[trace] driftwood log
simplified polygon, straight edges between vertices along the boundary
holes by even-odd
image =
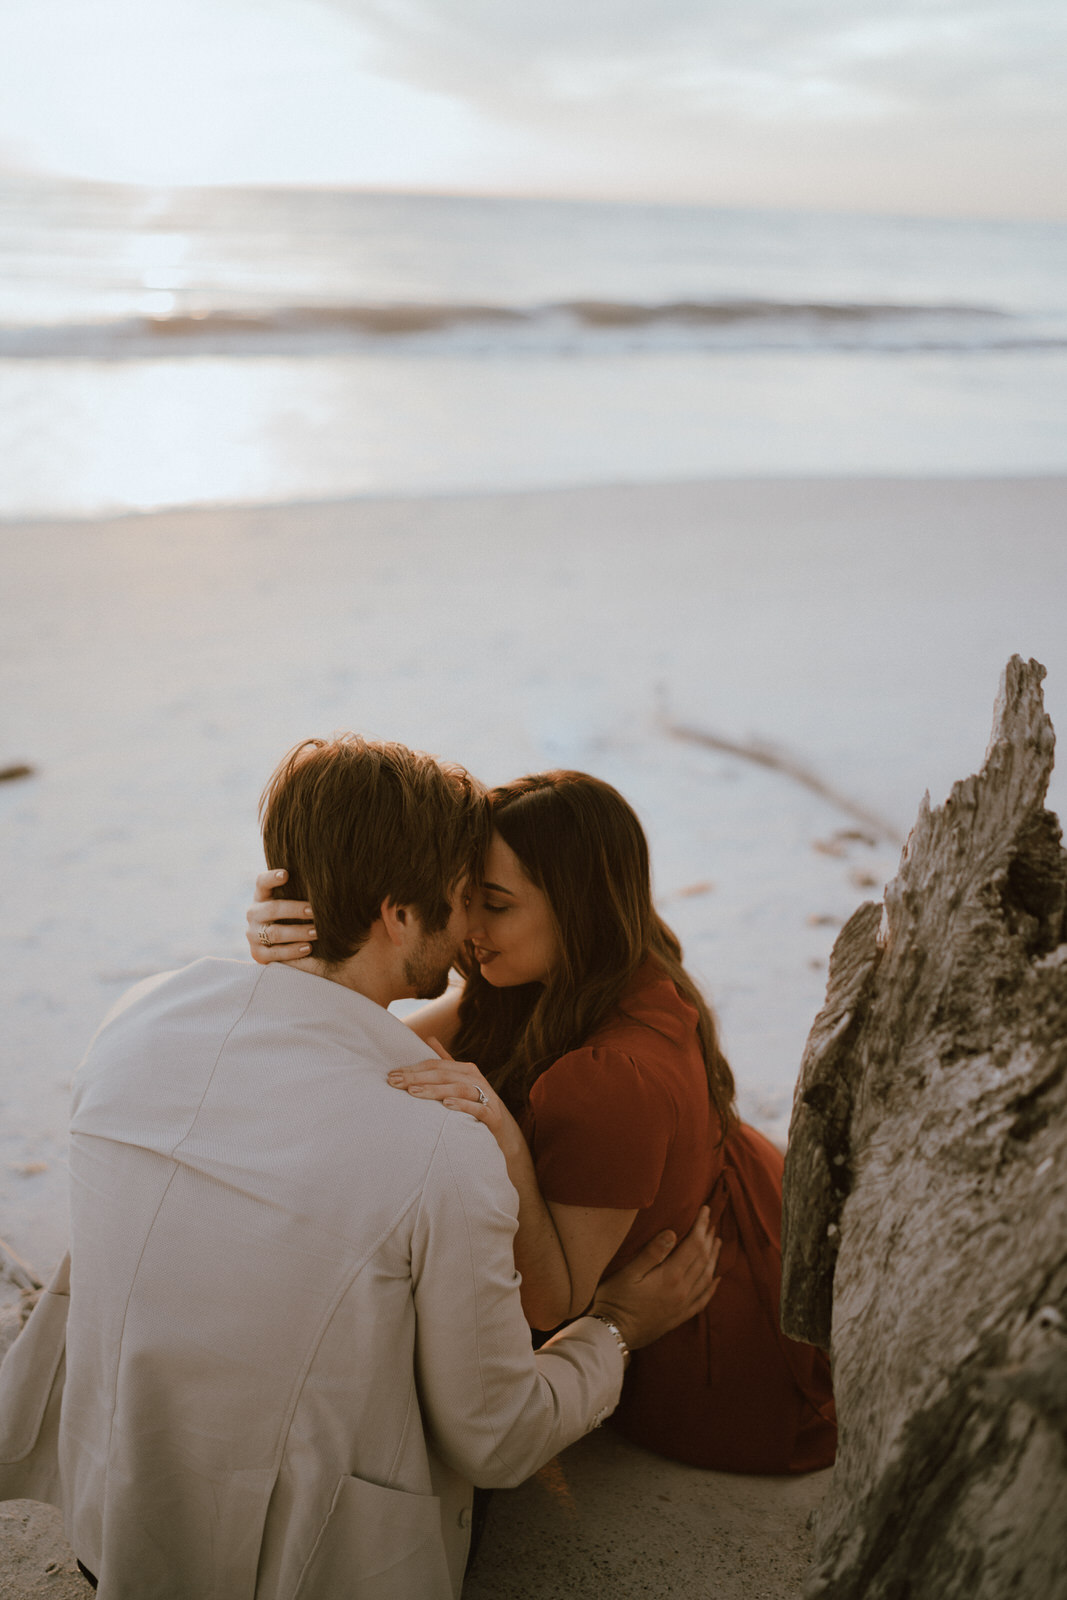
[[[818,1522],[815,1559],[803,1591],[810,1600],[1061,1600],[1067,1595],[1067,865],[1058,821],[1044,806],[1055,741],[1040,691],[1045,669],[1014,657],[1005,670],[985,764],[933,812],[925,799],[883,906],[863,905],[840,933],[832,959],[827,999],[808,1040],[796,1092],[786,1168],[782,1316],[788,1334],[831,1349],[840,1425],[839,1457]]]

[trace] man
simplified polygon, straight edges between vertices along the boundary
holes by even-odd
[[[0,1376],[0,1494],[30,1494],[62,1503],[70,1542],[106,1600],[448,1600],[459,1593],[469,1537],[471,1485],[514,1486],[611,1411],[619,1396],[626,1348],[649,1342],[703,1306],[714,1285],[705,1227],[663,1267],[669,1239],[602,1289],[595,1308],[533,1355],[511,1256],[517,1203],[494,1139],[474,1120],[390,1090],[387,1072],[423,1060],[426,1046],[385,1009],[396,998],[440,994],[465,932],[464,888],[486,838],[485,798],[467,774],[396,746],[349,737],[303,744],[280,765],[263,800],[266,859],[289,867],[288,893],[314,900],[317,958],[300,969],[208,959],[138,985],[109,1015],[76,1078],[71,1138],[71,1266],[65,1385],[52,1380],[64,1303],[62,1280],[44,1298]]]

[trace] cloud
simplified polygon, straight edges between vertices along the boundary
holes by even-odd
[[[1063,82],[1060,51],[1065,34],[1059,0],[903,0],[857,4],[855,0],[720,0],[713,6],[702,0],[590,0],[432,0],[332,0],[376,40],[378,65],[494,105],[532,100],[605,99],[638,79],[652,94],[695,72],[707,75],[709,106],[724,92],[735,110],[746,100],[732,86],[755,89],[749,104],[763,115],[762,85],[777,82],[791,103],[798,88],[812,81],[868,90],[874,82],[903,104],[949,83],[963,84],[976,99],[1023,73],[1025,84]]]
[[[1067,104],[1060,0],[789,0],[336,0],[5,0],[4,51],[0,53],[0,156],[7,162],[144,182],[323,182],[948,213],[1063,215],[1067,202]]]
[[[755,179],[757,196],[785,198],[775,165],[793,174],[799,203],[832,203],[836,173],[848,174],[845,204],[880,203],[920,209],[991,209],[978,163],[1017,171],[1016,206],[1063,211],[1062,153],[1067,147],[1067,89],[1061,0],[873,0],[718,0],[581,0],[331,0],[364,29],[368,61],[377,70],[428,90],[452,94],[496,123],[537,132],[543,142],[543,175],[580,186],[583,178],[620,190],[660,183],[663,192],[741,199],[745,172]]]

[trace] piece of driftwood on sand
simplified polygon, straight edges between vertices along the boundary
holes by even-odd
[[[0,1361],[27,1320],[41,1292],[42,1284],[31,1268],[4,1240],[0,1238]]]
[[[751,763],[779,773],[817,795],[861,824],[874,838],[871,842],[882,841],[899,846],[902,838],[892,824],[869,808],[846,796],[794,756],[774,744],[761,740],[740,741],[727,738],[711,731],[673,722],[663,710],[660,719],[663,731],[674,739],[695,744],[706,749],[734,756]]]
[[[804,1589],[809,1600],[1042,1600],[1067,1594],[1067,859],[1056,817],[1043,808],[1055,743],[1040,691],[1044,668],[1013,657],[1005,672],[985,764],[936,811],[925,800],[883,907],[862,905],[836,940],[825,1007],[811,1031],[797,1086],[786,1169],[782,1317],[787,1333],[832,1349],[842,1439],[831,1487],[819,1515],[815,1559]]]

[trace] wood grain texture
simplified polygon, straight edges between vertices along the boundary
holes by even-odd
[[[813,1027],[797,1084],[786,1172],[782,1316],[787,1333],[831,1347],[841,1429],[839,1459],[819,1523],[816,1557],[804,1591],[810,1600],[1050,1600],[1067,1595],[1067,865],[1057,819],[1044,808],[1055,738],[1040,695],[1044,668],[1014,657],[1005,672],[985,764],[934,811],[925,800],[882,909],[863,905],[837,939],[826,1005]]]

